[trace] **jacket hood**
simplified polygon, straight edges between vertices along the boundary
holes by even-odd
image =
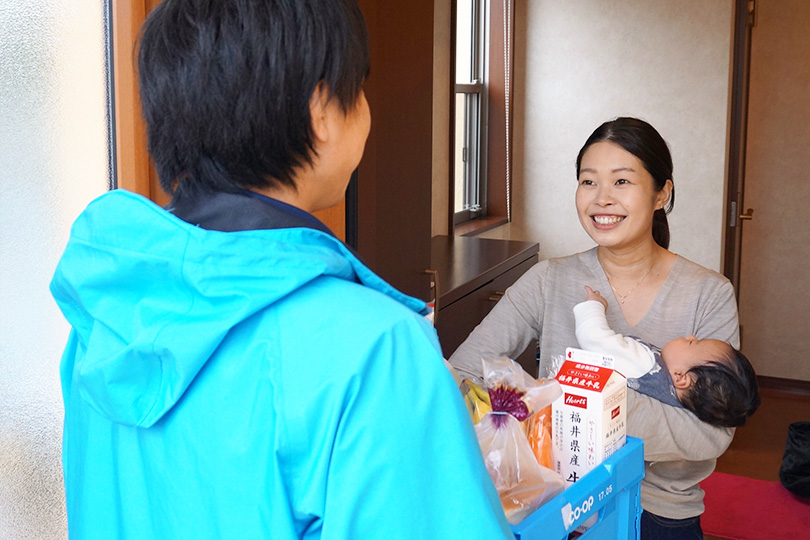
[[[51,291],[68,322],[72,325],[78,345],[72,382],[96,411],[115,422],[145,427],[151,426],[173,407],[231,329],[249,317],[323,275],[359,282],[391,297],[421,315],[428,311],[424,302],[400,293],[363,265],[338,239],[309,227],[225,232],[206,230],[187,223],[141,196],[117,189],[94,200],[72,225],[70,238],[51,283]]]

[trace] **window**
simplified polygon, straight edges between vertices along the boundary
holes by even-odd
[[[487,59],[487,0],[457,0],[456,21],[455,57],[453,174],[454,178],[454,224],[462,223],[486,214],[486,200],[487,86],[485,78]]]
[[[509,221],[510,217],[511,120],[510,93],[512,79],[513,19],[514,0],[453,0],[453,95],[451,105],[452,177],[452,220],[454,234],[466,235],[478,233]]]

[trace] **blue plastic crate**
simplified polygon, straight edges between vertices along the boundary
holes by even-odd
[[[563,540],[580,525],[593,516],[598,514],[597,522],[578,538],[595,540],[600,539],[637,540],[639,536],[640,517],[642,510],[640,500],[640,482],[644,475],[643,444],[641,439],[628,437],[623,447],[572,485],[549,501],[512,528],[517,540]]]

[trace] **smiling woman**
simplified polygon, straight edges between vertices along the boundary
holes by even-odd
[[[636,324],[648,310],[675,261],[675,255],[668,251],[670,237],[667,216],[674,204],[673,164],[667,144],[657,131],[647,123],[634,118],[619,118],[603,124],[593,132],[580,151],[577,160],[578,188],[576,192],[576,203],[579,219],[586,232],[600,247],[598,255],[610,285],[628,322]]]
[[[674,184],[672,179],[673,165],[671,155],[665,141],[655,129],[645,122],[634,118],[619,118],[610,122],[606,122],[594,131],[583,146],[577,158],[577,176],[581,178],[582,172],[595,173],[590,161],[600,162],[604,159],[614,158],[615,162],[611,167],[607,161],[604,167],[617,176],[616,181],[621,180],[621,172],[645,183],[647,179],[651,180],[651,187],[663,200],[655,199],[655,211],[652,222],[654,240],[666,250],[669,246],[669,229],[666,215],[674,208]],[[610,155],[591,156],[591,160],[585,160],[585,153],[593,153],[600,147],[603,153]],[[596,143],[614,143],[613,152]]]
[[[737,348],[739,344],[738,320],[733,288],[726,278],[668,251],[669,233],[666,216],[673,203],[672,160],[666,142],[650,124],[636,118],[617,118],[598,127],[584,144],[577,158],[577,210],[583,227],[597,246],[582,253],[542,261],[529,270],[509,289],[486,318],[449,359],[461,373],[473,377],[481,375],[481,358],[518,355],[532,338],[539,341],[540,375],[551,375],[556,358],[564,353],[566,347],[578,345],[571,310],[582,300],[583,285],[615,293],[607,299],[606,318],[611,328],[619,334],[631,335],[649,343],[665,343],[685,335],[722,340]],[[665,405],[633,390],[628,393],[628,435],[645,439],[645,462],[656,462],[654,467],[647,467],[642,485],[642,539],[661,538],[656,527],[664,519],[675,531],[673,538],[689,538],[688,534],[700,534],[699,517],[703,510],[700,482],[712,472],[716,459],[731,442],[731,431],[701,423],[689,412]]]
[[[672,179],[666,178],[662,187],[658,187],[640,159],[613,142],[603,141],[594,144],[582,155],[576,199],[576,204],[581,224],[593,239],[596,235],[605,236],[605,240],[597,241],[601,246],[613,239],[632,247],[634,243],[645,242],[652,233],[653,225],[652,214],[663,208],[672,193]]]

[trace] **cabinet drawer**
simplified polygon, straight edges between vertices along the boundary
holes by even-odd
[[[444,355],[448,357],[456,350],[472,331],[490,311],[503,293],[538,260],[537,254],[520,263],[462,297],[446,306],[440,306],[436,326]],[[537,343],[533,340],[525,352],[516,359],[527,372],[535,376],[537,372],[536,353]]]

